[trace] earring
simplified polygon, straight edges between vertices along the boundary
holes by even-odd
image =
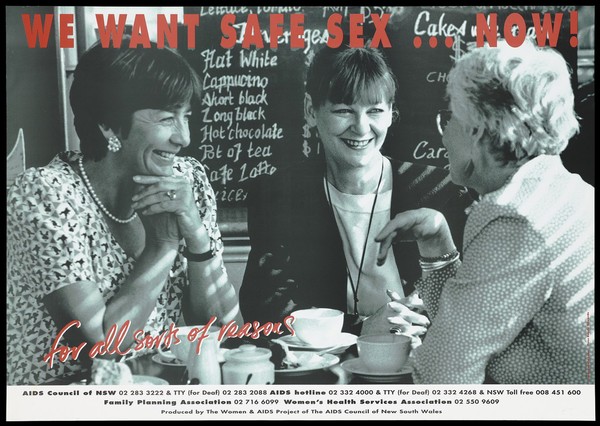
[[[116,152],[120,150],[122,146],[121,141],[115,136],[111,136],[108,140],[108,150],[112,152]]]

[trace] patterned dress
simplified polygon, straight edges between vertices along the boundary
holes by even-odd
[[[595,384],[594,299],[594,188],[583,181],[579,176],[566,171],[558,156],[541,155],[523,165],[503,187],[484,196],[470,212],[465,229],[463,261],[434,272],[426,278],[417,282],[417,287],[429,314],[432,323],[421,346],[414,351],[415,370],[412,377],[417,384],[432,384],[482,383],[485,377],[502,384]]]
[[[58,154],[46,167],[31,168],[22,173],[8,190],[7,201],[7,385],[43,384],[55,377],[72,374],[82,370],[82,366],[76,361],[59,362],[56,356],[51,369],[42,357],[48,353],[59,331],[42,302],[45,296],[62,287],[81,281],[96,282],[105,303],[109,303],[133,269],[136,261],[126,254],[112,235],[102,213],[79,176],[72,167],[81,154],[72,150]],[[187,261],[181,254],[184,245],[180,245],[180,251],[170,271],[168,279],[144,328],[145,334],[158,335],[180,320],[182,294],[187,284]],[[200,214],[211,239],[211,248],[220,254],[223,249],[217,218],[215,196],[203,167],[196,159],[178,157],[174,164],[174,174],[186,177],[193,187]],[[131,356],[143,355],[146,350],[130,351]],[[67,344],[62,340],[59,345]]]

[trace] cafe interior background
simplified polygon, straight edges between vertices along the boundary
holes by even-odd
[[[47,6],[6,7],[6,22],[7,106],[7,187],[14,180],[15,176],[26,168],[45,165],[57,153],[65,149],[78,150],[79,142],[73,126],[72,114],[68,101],[68,94],[78,57],[98,39],[91,24],[96,13],[111,14],[127,13],[130,20],[141,9],[128,7]],[[21,17],[22,13],[35,14],[75,14],[74,35],[76,49],[59,49],[56,41],[50,43],[47,49],[29,49],[26,44]],[[577,87],[591,87],[590,96],[594,96],[594,70],[595,6],[579,6],[578,12]],[[232,283],[240,287],[249,251],[246,223],[232,223],[230,218],[220,218],[225,248],[224,259]],[[157,27],[153,21],[158,13],[177,14],[183,20],[183,7],[143,7],[149,30]],[[58,25],[55,18],[52,25]]]

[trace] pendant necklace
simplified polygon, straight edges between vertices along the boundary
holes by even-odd
[[[355,286],[347,264],[346,265],[347,275],[352,289],[354,302],[354,315],[358,318],[358,301],[359,303],[358,294],[359,287],[364,261],[369,235],[372,222],[383,175],[384,166],[383,157],[382,162],[380,175],[376,190],[374,199],[370,214],[368,227],[360,263],[356,282],[356,286]],[[325,172],[325,179],[328,201],[335,218],[335,213],[331,198],[327,176],[327,172]]]

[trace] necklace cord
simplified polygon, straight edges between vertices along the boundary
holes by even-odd
[[[355,288],[348,266],[348,262],[346,262],[346,267],[348,278],[350,282],[354,298],[354,315],[358,317],[358,292],[366,251],[370,231],[380,187],[383,177],[384,163],[382,157],[382,162],[380,175],[370,215],[368,227],[358,272],[356,286]],[[327,177],[327,173],[325,172],[325,179],[327,195],[329,204],[335,219],[335,213],[329,189],[329,183]]]

